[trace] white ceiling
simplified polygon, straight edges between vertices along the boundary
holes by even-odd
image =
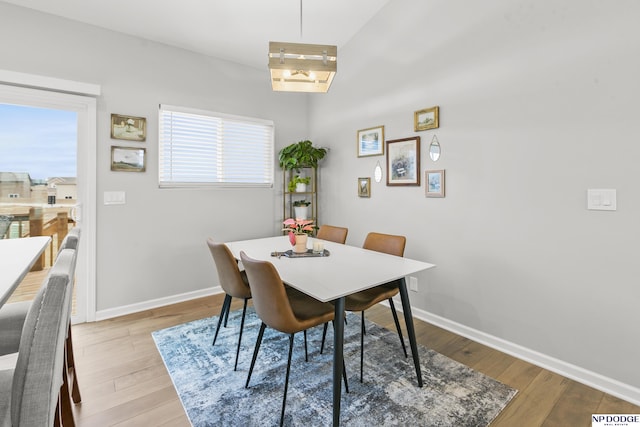
[[[2,0],[5,2],[155,41],[258,68],[267,67],[268,41],[338,45],[338,58],[341,49],[389,0],[304,0],[302,4],[302,38],[300,20],[300,0],[107,0]]]

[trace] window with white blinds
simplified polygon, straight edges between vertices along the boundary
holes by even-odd
[[[274,126],[272,121],[258,119],[165,105],[160,105],[159,124],[159,179],[160,187],[229,186],[269,187],[273,185],[274,177]]]

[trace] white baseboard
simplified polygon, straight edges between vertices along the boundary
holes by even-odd
[[[105,320],[111,318],[134,313],[155,308],[195,299],[216,294],[223,292],[220,286],[200,290],[142,302],[134,304],[98,311],[96,313],[96,321]]]
[[[505,353],[586,385],[634,404],[640,406],[640,388],[635,387],[544,354],[491,335],[426,311],[412,307],[412,315],[416,318]],[[395,305],[399,312],[402,306],[399,301]],[[388,305],[387,301],[383,304]]]

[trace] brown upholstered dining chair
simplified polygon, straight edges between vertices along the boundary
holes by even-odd
[[[216,266],[220,283],[222,288],[225,292],[225,296],[218,321],[214,338],[212,344],[214,346],[224,317],[225,327],[226,327],[231,304],[232,298],[242,298],[244,301],[234,367],[234,371],[237,370],[237,366],[247,306],[247,301],[252,297],[246,273],[240,270],[237,262],[233,255],[226,245],[222,243],[218,243],[209,238],[207,243]]]
[[[330,241],[343,244],[345,243],[348,232],[347,228],[323,224],[319,229],[316,236],[319,239]]]
[[[355,312],[361,311],[361,337],[360,380],[363,381],[363,365],[365,325],[365,310],[384,300],[388,300],[403,350],[405,357],[408,357],[397,314],[393,300],[393,297],[399,293],[399,280],[395,280],[345,297],[345,310]],[[406,237],[397,235],[393,235],[371,232],[366,236],[363,248],[402,257],[403,256],[406,243]]]
[[[348,232],[348,228],[335,226],[325,224],[319,227],[316,237],[319,239],[335,242],[336,243],[345,244]],[[323,329],[321,348],[320,352],[322,354],[327,333],[328,323],[325,323]],[[346,324],[346,317],[345,322]]]
[[[245,387],[248,388],[261,343],[264,332],[267,326],[289,335],[289,348],[281,413],[280,425],[283,425],[294,338],[297,332],[304,331],[305,343],[305,360],[307,360],[306,329],[334,320],[334,306],[329,303],[324,303],[310,297],[303,293],[284,286],[279,274],[271,262],[251,259],[242,251],[240,255],[252,288],[253,304],[261,323]],[[347,393],[348,387],[343,363],[343,376]]]

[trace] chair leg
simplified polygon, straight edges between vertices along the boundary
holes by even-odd
[[[290,373],[290,368],[293,348],[294,338],[294,334],[290,334],[289,339],[289,344],[290,342],[288,357],[287,367],[285,379],[284,393],[282,405],[280,425],[281,427],[283,426],[285,409],[286,404],[286,400],[288,388],[288,384]]]
[[[321,343],[320,354],[323,354],[323,350],[325,342],[327,330],[328,328],[328,322],[325,322],[324,326],[323,327],[323,331]]]
[[[304,338],[305,356],[305,362],[308,362],[308,358],[307,341],[307,330],[304,330],[303,332]]]
[[[66,361],[66,353],[64,356],[63,369],[63,382],[59,392],[60,424],[64,427],[74,427],[75,423],[71,403],[69,386],[68,379],[68,371]]]
[[[235,363],[234,367],[234,371],[236,371],[238,362],[240,348],[241,346],[241,342],[243,330],[245,319],[247,304],[248,299],[244,299],[243,311],[241,321],[240,329],[237,347]]]
[[[363,382],[363,358],[364,340],[364,336],[366,332],[365,329],[365,322],[364,309],[361,313],[361,342],[360,373],[360,380],[362,384]]]
[[[343,379],[346,393],[349,393],[348,380],[347,382],[346,366],[344,360],[343,361]]]
[[[215,345],[215,344],[224,315],[229,311],[231,301],[232,297],[226,293],[220,313],[218,322],[214,338],[211,346]],[[225,326],[226,328],[226,324],[225,322]]]
[[[226,310],[224,322],[224,327],[227,328],[228,318],[230,310],[231,298],[231,296]]]
[[[72,338],[71,323],[69,323],[65,345],[66,353],[67,369],[67,373],[73,375],[73,381],[71,385],[71,393],[73,402],[77,404],[81,402],[81,396],[77,379],[77,372],[75,368],[75,362],[74,358]]]
[[[263,322],[262,321],[260,328],[256,342],[256,343],[248,375],[247,380],[244,388],[248,388],[253,369],[257,358],[257,356],[263,336],[266,326],[267,325]]]
[[[393,315],[394,320],[398,333],[401,344],[404,352],[404,353],[406,359],[408,355],[406,348],[398,318],[394,303],[392,298],[389,298],[390,307]]]

